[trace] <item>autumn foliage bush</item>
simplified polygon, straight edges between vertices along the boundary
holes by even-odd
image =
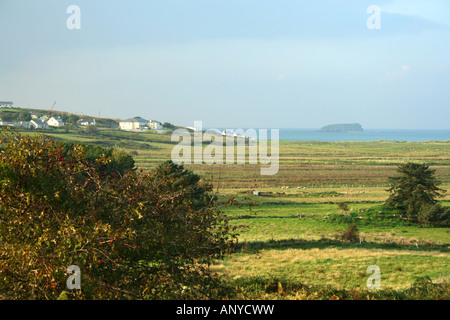
[[[226,296],[229,289],[208,272],[207,265],[214,259],[224,254],[235,241],[234,232],[220,208],[210,186],[201,182],[199,176],[168,160],[153,171],[146,173],[129,170],[122,174],[115,174],[107,170],[98,170],[112,161],[109,155],[100,155],[94,162],[87,159],[85,149],[79,145],[64,149],[64,143],[53,141],[43,136],[24,136],[4,130],[0,137],[0,299],[56,299],[63,296],[69,299],[168,299],[219,298]],[[66,284],[68,276],[66,270],[69,265],[78,265],[81,270],[81,290],[68,290]]]

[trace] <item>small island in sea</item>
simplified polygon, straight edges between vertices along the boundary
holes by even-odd
[[[362,127],[359,123],[353,123],[351,124],[333,124],[325,126],[320,129],[320,132],[360,132],[364,131]]]

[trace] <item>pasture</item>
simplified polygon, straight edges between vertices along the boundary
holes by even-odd
[[[388,177],[395,175],[398,164],[409,162],[426,163],[434,169],[443,189],[450,190],[450,141],[406,142],[309,142],[280,141],[279,173],[272,176],[260,176],[260,165],[240,164],[184,165],[212,184],[219,197],[233,196],[244,201],[252,201],[256,206],[229,207],[224,209],[232,223],[239,231],[237,249],[209,268],[234,286],[241,288],[242,298],[265,299],[306,299],[351,298],[347,292],[353,292],[353,298],[388,299],[418,297],[414,290],[420,281],[426,285],[437,285],[424,296],[419,296],[425,299],[449,299],[448,282],[450,275],[450,229],[443,227],[420,226],[401,219],[392,212],[383,212],[382,204],[388,196]],[[56,139],[123,148],[133,155],[138,169],[147,170],[170,158],[172,148],[178,143],[170,141],[170,136],[151,133],[130,133],[113,130],[101,130],[92,135],[54,130],[46,133]],[[381,272],[381,290],[367,290],[366,283],[369,276],[366,271],[370,265],[379,265]],[[342,239],[342,235],[351,223],[357,226],[358,241],[350,243]],[[444,206],[450,206],[450,195],[448,191],[441,201]],[[346,203],[348,207],[344,212],[339,208],[339,203]],[[260,191],[260,196],[253,195],[252,190]]]

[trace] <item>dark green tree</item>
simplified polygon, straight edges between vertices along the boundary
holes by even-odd
[[[429,224],[450,225],[450,208],[445,209],[437,203],[433,205],[424,205],[421,209],[418,215],[418,222],[421,224]]]
[[[93,125],[90,124],[86,126],[85,130],[87,134],[92,135],[96,134],[97,132],[97,127]]]
[[[413,220],[418,220],[419,216],[425,217],[420,213],[430,207],[434,207],[438,205],[437,198],[441,197],[444,191],[438,187],[439,183],[435,176],[435,170],[430,169],[426,164],[407,163],[398,167],[398,176],[388,178],[391,186],[388,190],[391,194],[387,200],[385,205],[399,209],[405,213],[407,217]]]
[[[76,115],[72,114],[62,114],[61,117],[64,122],[64,123],[74,125],[76,125],[78,120],[80,119],[80,117]]]
[[[208,193],[212,188],[210,185],[201,183],[200,176],[191,171],[184,169],[183,165],[178,165],[169,160],[159,165],[154,171],[152,175],[152,183],[153,187],[158,189],[161,193],[174,193],[178,195],[173,201],[179,204],[188,202],[190,207],[191,206],[197,209],[208,205],[213,200]]]
[[[175,127],[174,125],[168,122],[164,122],[162,126],[167,129],[174,129]]]
[[[4,112],[0,115],[0,119],[2,119],[4,121],[8,121],[8,122],[16,120],[16,116],[13,113],[9,112]]]
[[[19,121],[30,121],[31,119],[31,113],[27,111],[22,111],[18,114],[17,119]]]

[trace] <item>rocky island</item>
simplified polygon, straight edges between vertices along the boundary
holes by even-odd
[[[362,127],[359,123],[353,123],[351,124],[334,124],[328,125],[320,129],[320,132],[360,132],[364,131]]]

